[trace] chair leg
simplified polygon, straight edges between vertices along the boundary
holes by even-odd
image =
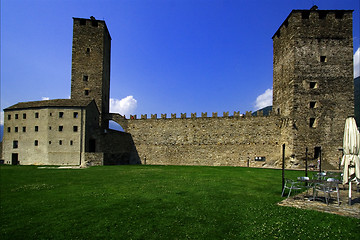
[[[285,190],[286,186],[284,186],[282,193],[281,197],[282,196],[283,197]]]
[[[289,189],[288,197],[287,197],[288,199],[291,193],[292,188]]]
[[[340,206],[339,195],[339,191],[337,191],[337,196],[338,206]]]

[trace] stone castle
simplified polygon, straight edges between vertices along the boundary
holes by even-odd
[[[82,165],[126,164],[202,165],[221,166],[260,166],[273,167],[280,166],[283,153],[286,160],[286,166],[291,168],[302,167],[306,158],[311,162],[321,158],[323,166],[329,169],[338,168],[342,145],[342,138],[345,119],[354,113],[353,54],[352,23],[352,10],[318,10],[315,6],[309,10],[293,10],[273,36],[273,111],[266,116],[260,111],[255,117],[249,112],[242,114],[236,111],[233,115],[225,112],[221,118],[215,112],[210,116],[203,112],[201,116],[184,114],[167,116],[162,113],[160,118],[154,113],[149,119],[145,114],[140,117],[132,116],[128,119],[118,114],[109,112],[111,38],[105,22],[92,17],[89,19],[73,18],[73,35],[71,89],[71,99],[62,99],[19,103],[5,109],[3,148],[5,164]],[[109,129],[109,119],[121,124],[125,132]]]

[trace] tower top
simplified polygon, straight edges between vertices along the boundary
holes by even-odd
[[[315,4],[311,9],[307,10],[308,9],[302,9],[292,10],[288,16],[285,20],[280,26],[276,32],[272,37],[273,40],[276,36],[278,37],[280,36],[280,32],[283,27],[288,27],[291,18],[296,17],[297,17],[304,20],[312,20],[311,23],[312,23],[317,19],[323,20],[327,18],[327,17],[339,20],[343,19],[345,15],[350,13],[351,15],[354,10],[319,10],[317,6]]]

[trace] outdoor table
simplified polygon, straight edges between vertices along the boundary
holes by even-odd
[[[299,183],[300,182],[304,182],[308,184],[311,184],[313,191],[314,194],[314,189],[316,184],[319,183],[324,183],[327,181],[323,179],[309,179],[305,180],[307,179],[298,178]],[[309,197],[308,201],[316,200],[313,197]]]

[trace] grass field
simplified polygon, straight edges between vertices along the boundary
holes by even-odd
[[[234,167],[151,166],[104,166],[85,169],[39,169],[33,166],[0,166],[0,181],[1,239],[278,239],[359,239],[360,220],[356,219],[312,211],[277,206],[277,202],[281,201],[281,170],[257,169]],[[295,178],[304,172],[287,171],[285,176]]]

